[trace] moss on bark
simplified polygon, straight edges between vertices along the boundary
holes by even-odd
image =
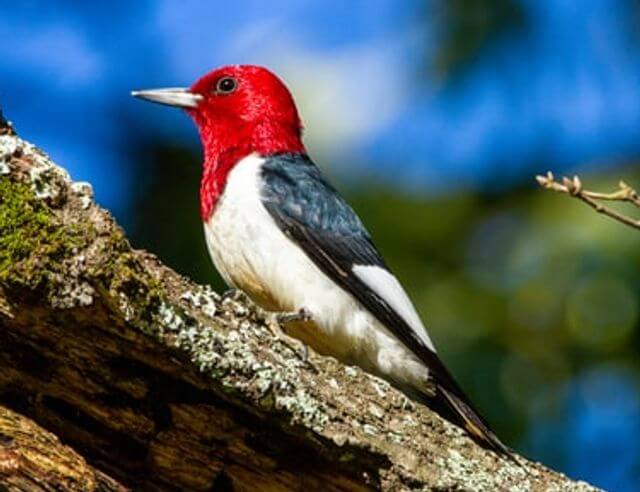
[[[76,448],[88,462],[108,472],[128,487],[153,490],[210,490],[229,483],[237,490],[289,490],[293,489],[352,490],[595,490],[522,458],[519,466],[479,447],[460,430],[375,377],[313,353],[306,362],[289,345],[272,333],[264,313],[248,302],[222,298],[206,287],[198,286],[162,265],[149,253],[133,250],[111,216],[92,202],[90,185],[72,182],[65,171],[53,164],[42,152],[13,135],[0,133],[0,403],[26,414]]]

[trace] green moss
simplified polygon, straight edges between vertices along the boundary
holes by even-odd
[[[28,257],[48,235],[51,231],[51,218],[47,210],[40,204],[34,200],[33,192],[28,184],[13,181],[3,177],[0,181],[0,278],[4,277],[14,264]]]
[[[96,239],[98,234],[92,221],[62,221],[45,201],[37,198],[31,184],[14,180],[9,177],[0,177],[0,283],[27,286],[31,289],[42,287],[46,295],[56,296],[61,286],[60,281],[69,282],[70,267],[61,263],[79,253]],[[127,304],[127,308],[139,318],[149,324],[153,322],[152,313],[156,312],[161,303],[161,289],[159,283],[148,275],[133,254],[129,252],[129,246],[121,230],[116,228],[108,238],[102,237],[99,243],[99,250],[93,253],[104,260],[92,267],[89,273],[118,299]],[[57,278],[56,273],[63,273]]]
[[[36,199],[31,187],[28,183],[19,182],[3,176],[0,180],[0,282],[12,281],[28,281],[31,285],[41,277],[37,275],[30,278],[27,274],[37,263],[42,265],[41,259],[47,258],[49,264],[64,257],[70,250],[80,247],[88,232],[76,225],[69,227],[60,227],[55,217],[42,201]]]
[[[121,292],[131,299],[136,299],[145,304],[152,301],[155,305],[160,301],[162,290],[160,283],[155,279],[149,276],[136,257],[131,252],[125,252],[117,255],[109,265],[110,271],[113,275],[110,288],[116,291]]]

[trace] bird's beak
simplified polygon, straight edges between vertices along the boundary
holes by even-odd
[[[166,88],[162,89],[159,89],[132,91],[131,96],[165,105],[190,109],[196,108],[203,97],[202,95],[193,93],[188,88]]]

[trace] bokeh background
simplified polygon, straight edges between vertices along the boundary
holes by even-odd
[[[614,188],[619,177],[640,186],[640,5],[634,0],[593,0],[273,1],[198,2],[191,0],[83,2],[0,1],[0,105],[23,136],[39,144],[78,179],[92,182],[99,202],[111,209],[137,247],[148,248],[184,275],[223,288],[207,257],[198,216],[199,143],[191,121],[178,111],[132,100],[130,89],[188,85],[211,67],[232,63],[256,63],[270,66],[289,83],[306,123],[306,141],[311,155],[356,206],[383,253],[408,289],[448,365],[506,443],[530,457],[610,490],[637,490],[640,479],[640,233],[602,217],[575,200],[538,189],[533,176],[551,169],[558,174],[578,172],[592,189]]]

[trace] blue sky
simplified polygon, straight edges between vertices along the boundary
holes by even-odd
[[[638,45],[630,2],[597,0],[575,1],[523,1],[529,20],[523,32],[488,46],[453,85],[434,78],[415,78],[427,69],[440,37],[436,21],[416,17],[424,11],[419,2],[377,1],[373,2],[274,2],[243,1],[219,5],[210,2],[169,1],[88,3],[79,7],[73,2],[23,2],[13,6],[11,16],[0,17],[0,55],[0,102],[24,135],[41,144],[77,178],[92,181],[101,202],[122,211],[134,186],[119,144],[128,137],[122,132],[122,119],[148,133],[197,142],[191,123],[178,112],[143,105],[127,96],[132,88],[186,85],[212,67],[228,63],[246,62],[266,64],[279,72],[291,86],[306,122],[308,147],[321,163],[346,176],[374,175],[420,191],[435,193],[461,186],[483,187],[498,177],[508,184],[547,169],[599,168],[634,159],[637,154],[640,107]],[[436,2],[430,2],[435,19]]]
[[[635,160],[640,152],[640,13],[630,0],[521,0],[528,21],[524,28],[488,45],[451,84],[428,72],[441,39],[436,2],[379,0],[361,1],[262,1],[209,2],[190,0],[86,2],[13,2],[10,15],[0,16],[0,106],[22,135],[40,145],[79,180],[91,181],[99,201],[125,222],[129,203],[136,191],[131,162],[122,152],[133,127],[137,138],[154,136],[199,147],[191,121],[178,111],[141,103],[128,95],[131,89],[187,85],[211,68],[228,63],[255,63],[270,66],[288,82],[305,121],[307,146],[320,165],[347,180],[372,176],[415,193],[436,194],[459,188],[491,189],[534,180],[532,175],[545,171],[601,170]],[[579,476],[590,476],[613,489],[624,490],[626,472],[637,464],[619,462],[619,475],[600,470],[587,443],[599,442],[613,455],[615,446],[626,443],[618,455],[637,457],[640,449],[625,436],[638,434],[640,405],[630,377],[601,368],[582,376],[568,392],[573,412],[564,424],[576,439],[564,469]],[[537,457],[555,445],[548,440],[562,434],[561,429],[539,426],[527,446]],[[616,400],[598,397],[604,388],[618,388]]]

